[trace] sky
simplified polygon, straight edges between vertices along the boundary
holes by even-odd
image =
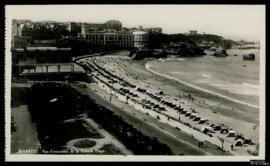
[[[173,33],[185,33],[191,30],[196,30],[200,33],[206,33],[220,35],[228,39],[238,40],[242,39],[246,40],[259,41],[265,34],[265,6],[261,5],[6,5],[6,18],[13,19],[29,19],[33,21],[51,20],[56,21],[95,22],[104,22],[108,20],[115,19],[121,21],[124,27],[137,27],[141,25],[146,28],[149,27],[161,27],[164,33],[172,34]]]

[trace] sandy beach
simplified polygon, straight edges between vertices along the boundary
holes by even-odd
[[[142,61],[137,61],[131,60],[127,55],[127,51],[115,54],[107,55],[103,57],[98,57],[86,59],[85,62],[90,63],[93,61],[104,69],[128,82],[132,82],[137,88],[140,87],[145,89],[152,94],[157,94],[163,91],[162,99],[180,106],[189,112],[194,111],[195,114],[200,116],[201,119],[206,119],[208,123],[200,124],[196,121],[192,121],[189,117],[180,114],[172,108],[166,108],[167,111],[163,112],[152,111],[144,108],[137,104],[142,99],[147,99],[151,102],[157,104],[159,103],[151,99],[146,95],[137,93],[135,89],[133,88],[126,87],[116,83],[111,85],[116,89],[124,88],[133,94],[139,94],[139,98],[136,102],[133,100],[128,100],[126,96],[122,96],[98,80],[101,79],[105,82],[109,82],[108,78],[102,76],[106,73],[98,73],[94,72],[93,75],[97,78],[98,86],[103,89],[107,93],[117,97],[119,101],[126,102],[139,111],[149,114],[151,116],[155,117],[159,116],[159,122],[173,126],[178,126],[188,134],[192,135],[199,140],[209,141],[214,144],[220,145],[219,137],[225,139],[225,143],[224,145],[226,150],[230,150],[230,145],[234,143],[234,139],[232,138],[226,137],[226,135],[215,132],[213,138],[201,133],[200,129],[206,126],[213,124],[222,126],[234,131],[242,135],[246,138],[251,139],[253,143],[258,143],[259,135],[258,118],[258,109],[249,105],[229,100],[221,96],[221,97],[200,89],[191,87],[173,79],[167,78],[162,76],[149,71],[145,68],[146,64],[155,62],[160,60],[146,59]],[[254,146],[246,146],[230,152],[236,155],[248,155],[247,150],[256,148]],[[169,120],[170,118],[177,119],[180,115],[181,123],[174,120]],[[191,95],[192,100],[186,96]],[[192,127],[186,127],[187,124]]]

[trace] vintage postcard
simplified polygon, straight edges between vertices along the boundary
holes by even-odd
[[[264,160],[265,156],[265,5],[260,5],[5,5],[5,99],[5,161],[243,161]]]

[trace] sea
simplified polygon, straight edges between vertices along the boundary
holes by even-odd
[[[228,99],[236,102],[244,104],[249,105],[255,108],[259,108],[260,90],[260,65],[260,61],[261,57],[259,49],[228,49],[227,52],[229,56],[225,57],[218,57],[212,56],[212,52],[207,52],[206,51],[207,55],[199,57],[178,57],[174,55],[169,55],[169,57],[165,59],[161,59],[152,61],[147,64],[148,69],[165,76],[171,77],[176,79],[185,84],[190,86]],[[255,61],[243,60],[243,54],[249,54],[254,52],[255,56]]]

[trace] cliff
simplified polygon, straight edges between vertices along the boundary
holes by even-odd
[[[221,47],[226,49],[231,48],[232,45],[235,44],[235,41],[230,40],[226,39],[221,36],[210,34],[180,34],[171,34],[153,33],[149,33],[149,48],[163,48],[164,45],[168,45],[172,42],[182,42],[187,43],[198,46],[198,45],[203,44],[208,44],[215,47]]]

